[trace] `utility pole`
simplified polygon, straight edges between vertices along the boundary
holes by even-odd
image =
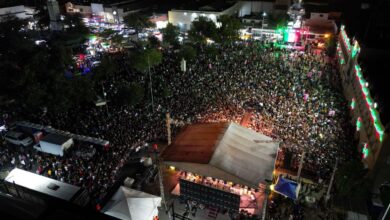
[[[166,114],[166,121],[167,135],[168,145],[172,144],[171,143],[171,121],[170,114],[168,111]]]
[[[155,150],[155,162],[158,170],[158,174],[160,190],[160,194],[162,201],[164,205],[165,210],[168,211],[168,209],[166,201],[164,188],[163,183],[163,171],[164,167],[162,159],[160,159],[157,147]]]
[[[154,108],[153,90],[152,85],[152,80],[150,70],[150,65],[149,54],[148,56],[148,69],[150,84],[149,82],[150,86],[151,99],[152,103],[152,112],[153,114],[155,109]]]
[[[101,85],[102,83],[102,88],[105,101],[104,99],[105,102],[106,110],[108,117],[110,114],[109,113],[108,106],[107,97],[107,93],[105,91],[104,86],[102,81]]]
[[[305,155],[305,151],[303,151],[301,158],[299,167],[297,177],[298,182],[300,180],[301,172],[303,165]]]
[[[338,159],[336,159],[336,161],[333,172],[331,178],[328,188],[326,196],[326,198],[325,202],[327,203],[330,198],[330,194],[334,179],[335,174],[337,169],[338,161]]]
[[[262,17],[262,21],[261,34],[261,38],[263,38],[263,33],[264,23],[264,19],[267,15],[266,12],[263,12]]]

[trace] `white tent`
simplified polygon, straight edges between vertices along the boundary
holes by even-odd
[[[158,216],[158,211],[157,207],[161,206],[161,198],[153,195],[132,189],[122,186],[118,190],[103,209],[102,212],[113,217],[124,220],[152,220],[154,216]]]
[[[262,134],[256,132],[250,129],[231,122],[226,129],[215,145],[215,149],[209,162],[206,164],[192,162],[168,160],[164,160],[164,163],[169,166],[173,166],[183,170],[195,173],[200,175],[212,177],[245,185],[250,187],[257,188],[260,183],[266,180],[272,180],[275,163],[280,142]],[[202,138],[200,135],[195,138]],[[191,136],[192,140],[195,136]]]
[[[225,171],[242,179],[249,183],[252,186],[256,186],[262,181],[266,179],[272,180],[272,178],[276,156],[279,145],[279,141],[273,141],[271,138],[231,122],[223,137],[216,149],[210,162],[210,165]]]

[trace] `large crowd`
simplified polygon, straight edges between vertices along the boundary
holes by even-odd
[[[187,61],[187,71],[181,71],[179,55],[172,50],[164,51],[163,62],[151,70],[154,96],[154,110],[150,104],[149,79],[147,75],[138,73],[126,66],[126,55],[114,55],[119,71],[103,82],[108,99],[115,100],[120,86],[137,82],[146,87],[144,101],[136,106],[123,105],[114,101],[108,103],[108,109],[87,105],[76,108],[69,111],[55,114],[48,112],[44,114],[28,115],[12,113],[16,117],[79,134],[110,140],[110,148],[96,151],[92,158],[85,158],[73,149],[63,158],[41,153],[1,150],[1,165],[22,167],[59,180],[88,188],[95,203],[99,203],[116,180],[119,169],[124,165],[135,147],[144,145],[144,141],[166,139],[165,112],[170,112],[173,119],[177,122],[173,126],[173,135],[185,124],[200,122],[209,122],[232,121],[239,123],[245,114],[250,112],[251,116],[248,126],[261,133],[268,135],[281,142],[279,160],[283,160],[283,155],[290,152],[293,156],[292,167],[297,168],[302,152],[306,152],[304,168],[316,177],[328,178],[336,158],[347,159],[350,136],[346,105],[337,85],[338,80],[333,60],[322,53],[318,54],[279,49],[252,42],[239,42],[227,45],[214,45],[216,53],[206,53],[204,47],[199,47],[197,58]],[[38,166],[22,165],[21,160],[35,162]]]

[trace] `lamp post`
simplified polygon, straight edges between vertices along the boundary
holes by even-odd
[[[267,15],[266,11],[265,13],[264,11],[262,14],[262,23],[261,34],[261,38],[263,35],[264,21],[264,19]]]
[[[101,82],[102,86],[102,87],[104,98],[106,109],[107,115],[110,116],[109,109],[108,111],[108,107],[107,103],[108,105],[107,100],[107,92],[106,94],[103,82]]]
[[[149,76],[150,86],[151,100],[152,104],[151,102],[152,106],[152,113],[154,113],[154,101],[153,94],[153,90],[152,86],[153,87],[151,75],[150,70],[150,66],[149,53],[148,56],[148,70]]]

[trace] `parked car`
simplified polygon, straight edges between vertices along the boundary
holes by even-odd
[[[10,131],[5,134],[4,139],[10,143],[15,145],[22,146],[26,147],[32,144],[33,142],[32,138],[31,138],[20,132],[12,131]]]

